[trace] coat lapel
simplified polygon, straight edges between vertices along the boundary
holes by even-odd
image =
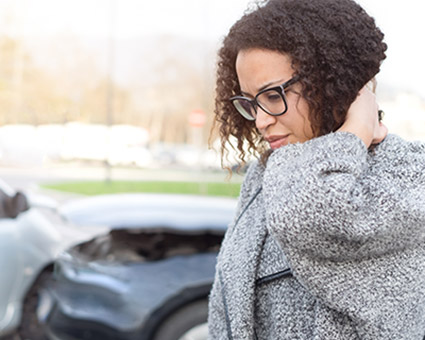
[[[223,288],[222,291],[223,297],[227,304],[229,328],[233,339],[254,339],[254,333],[253,327],[254,323],[255,281],[259,259],[267,232],[265,222],[263,199],[262,199],[261,191],[250,203],[249,207],[243,211],[237,223],[235,224],[231,233],[226,239],[226,244],[221,255],[222,262],[220,268]]]

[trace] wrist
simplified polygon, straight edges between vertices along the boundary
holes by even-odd
[[[373,138],[373,131],[370,131],[370,127],[365,124],[357,123],[354,124],[348,121],[347,121],[336,131],[343,132],[347,132],[351,133],[355,135],[362,140],[366,147],[367,149],[371,145]]]

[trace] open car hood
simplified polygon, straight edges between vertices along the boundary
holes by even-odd
[[[76,200],[62,206],[59,213],[72,222],[78,224],[108,226],[113,229],[122,228],[152,228],[161,227],[175,229],[180,229],[186,231],[204,229],[224,231],[228,224],[233,218],[237,203],[236,199],[216,197],[209,197],[189,195],[154,194],[115,194],[113,195],[103,195]]]

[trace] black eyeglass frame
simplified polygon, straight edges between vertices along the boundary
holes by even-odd
[[[248,118],[238,109],[234,103],[235,100],[244,100],[250,104],[255,112],[257,111],[257,107],[260,107],[263,111],[272,116],[279,116],[284,114],[287,112],[288,108],[285,92],[285,89],[294,84],[299,80],[299,76],[295,76],[280,85],[262,90],[256,94],[256,95],[253,99],[243,96],[234,96],[229,99],[232,103],[235,108],[244,118],[248,120],[255,121],[256,117]],[[257,100],[260,95],[269,91],[276,91],[281,97],[283,101],[286,109],[282,112],[277,114],[276,113],[272,113],[266,108],[261,105]]]

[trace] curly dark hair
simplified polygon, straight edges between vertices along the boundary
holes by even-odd
[[[383,41],[384,36],[371,17],[353,0],[271,0],[258,2],[253,10],[248,11],[232,26],[219,51],[216,87],[215,127],[219,128],[222,156],[228,151],[226,146],[231,136],[236,136],[238,157],[244,164],[247,154],[264,155],[267,148],[254,123],[243,118],[230,103],[229,98],[235,95],[239,95],[241,90],[238,81],[235,65],[238,51],[254,48],[260,48],[280,52],[290,56],[295,73],[300,78],[301,94],[309,106],[309,118],[315,135],[320,136],[337,130],[344,122],[349,106],[355,99],[361,88],[377,74],[384,59],[387,46]]]

